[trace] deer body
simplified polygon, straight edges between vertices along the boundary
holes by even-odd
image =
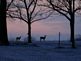
[[[16,37],[16,41],[19,41],[21,38],[21,36],[17,36],[19,37]]]
[[[43,40],[45,41],[46,37],[46,35],[40,37],[40,41]]]

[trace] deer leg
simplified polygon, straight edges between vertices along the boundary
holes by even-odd
[[[40,41],[41,43],[41,39],[40,37]]]

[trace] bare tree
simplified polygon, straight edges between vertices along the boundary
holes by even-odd
[[[31,24],[37,21],[48,18],[52,13],[51,10],[46,10],[41,8],[41,9],[37,6],[38,0],[18,0],[14,2],[13,7],[12,9],[11,9],[7,12],[11,18],[16,18],[21,20],[28,24],[28,43],[29,43],[33,42],[31,40]]]
[[[0,0],[0,45],[9,45],[7,33],[7,29],[6,18],[6,12],[10,6],[13,1],[13,0],[12,1],[12,2],[7,5],[6,2],[8,1],[4,0]],[[7,6],[9,7],[6,7]]]
[[[8,5],[6,4],[6,0],[0,0],[0,45],[9,45],[7,33],[7,29],[6,18],[6,12],[10,6],[11,4],[10,2]],[[9,7],[6,7],[7,5]],[[12,2],[13,2],[13,1],[12,0]]]
[[[6,0],[0,0],[0,45],[9,45],[7,34],[7,30],[6,17]]]
[[[75,48],[75,44],[74,35],[74,28],[75,20],[75,16],[76,12],[81,12],[81,0],[40,0],[44,2],[44,4],[39,4],[39,6],[42,6],[47,7],[59,13],[68,19],[70,23],[71,35],[70,40],[72,43],[72,48]]]
[[[6,3],[7,1],[6,6],[6,10],[7,12],[10,7],[14,0],[7,0]]]

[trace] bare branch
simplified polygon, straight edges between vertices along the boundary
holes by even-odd
[[[77,10],[81,10],[81,7],[79,7],[75,9],[74,12],[79,11]]]
[[[16,18],[22,20],[27,23],[28,23],[26,20],[21,17],[19,17],[15,15],[14,16],[8,13],[9,16],[8,17],[12,18]]]
[[[37,4],[37,1],[37,0],[36,1],[36,2],[33,3],[35,4],[33,8],[33,9],[30,13],[30,15],[31,17],[34,12]]]
[[[68,11],[64,9],[63,9],[59,6],[57,4],[57,6],[53,4],[51,0],[47,2],[51,3],[49,4],[52,5],[53,9],[55,8],[56,10],[63,11],[67,13],[68,13]]]
[[[33,4],[34,0],[30,1],[29,3],[28,10],[32,4]]]
[[[8,5],[7,3],[6,10],[7,12],[10,6],[13,2],[15,0],[11,0],[11,1]]]
[[[47,16],[40,18],[34,20],[30,23],[33,23],[37,21],[39,21],[45,19],[46,19],[51,16],[53,12],[51,11],[52,12],[48,11],[47,13],[50,12]]]

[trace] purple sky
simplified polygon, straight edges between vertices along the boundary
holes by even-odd
[[[58,34],[60,31],[63,36],[64,39],[64,35],[68,34],[66,35],[70,34],[69,22],[65,17],[61,16],[55,16],[52,18],[48,18],[48,19],[33,23],[32,26],[32,34],[34,37],[38,36],[37,40],[38,38],[39,40],[39,37],[44,35],[48,35],[48,39],[50,40],[54,39],[58,39]],[[25,22],[21,21],[14,20],[16,21],[7,21],[8,30],[8,34],[9,38],[11,35],[15,37],[21,35],[23,36],[21,37],[27,36],[27,24]],[[75,34],[81,34],[81,17],[79,16],[76,17],[75,30]],[[68,38],[67,36],[66,39]]]

